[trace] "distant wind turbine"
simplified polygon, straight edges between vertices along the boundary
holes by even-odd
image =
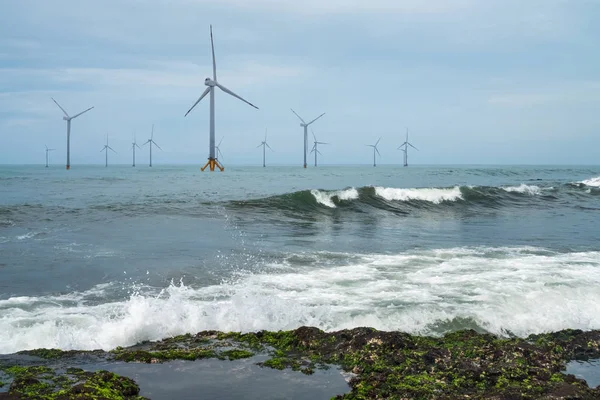
[[[380,155],[378,156],[381,156],[377,148],[377,146],[381,139],[381,136],[376,143],[374,144],[376,145],[367,145],[365,146],[372,147],[373,147],[373,166],[376,167],[376,153]]]
[[[320,118],[326,114],[324,113],[322,114],[313,120],[311,122],[307,123],[292,109],[291,110],[301,121],[301,122],[300,126],[304,128],[304,163],[303,165],[305,169],[307,166],[307,160],[308,142],[308,138],[307,131],[308,126],[312,124]]]
[[[133,162],[132,167],[135,167],[135,156],[136,146],[139,150],[140,149],[142,148],[137,144],[135,134],[134,135],[134,141],[132,143],[133,158]]]
[[[48,145],[45,145],[46,153],[46,166],[44,167],[48,168],[49,166],[49,157],[48,153],[51,151],[53,151],[56,149],[51,149],[46,146]]]
[[[321,154],[322,155],[318,149],[318,145],[320,144],[324,144],[326,145],[330,143],[320,142],[318,141],[311,127],[311,131],[313,135],[314,141],[313,147],[311,151],[311,153],[315,152],[315,162],[314,166],[317,167],[317,154]]]
[[[224,169],[219,163],[217,159],[215,140],[215,87],[219,88],[226,93],[240,100],[257,109],[259,108],[247,101],[222,85],[217,81],[215,56],[212,29],[212,24],[210,30],[211,43],[213,67],[213,78],[206,78],[205,81],[206,89],[200,97],[188,111],[185,115],[186,117],[194,108],[206,95],[210,93],[210,128],[209,151],[208,163],[200,169],[203,171],[210,165],[210,171],[214,171],[216,165],[222,172]]]
[[[95,107],[91,107],[86,110],[79,113],[71,117],[68,114],[58,103],[55,99],[51,98],[56,104],[63,112],[66,116],[63,116],[63,120],[67,121],[67,154],[66,169],[69,170],[70,168],[70,136],[71,124],[71,120],[74,119],[88,111],[94,108]]]
[[[404,153],[404,167],[407,167],[408,165],[408,146],[412,147],[416,150],[418,151],[419,150],[408,141],[408,129],[407,127],[406,134],[406,140],[403,144],[398,147],[398,149],[403,151]],[[404,149],[401,148],[404,147]]]
[[[266,165],[266,161],[265,163],[266,157],[266,147],[267,147],[272,151],[274,150],[268,145],[267,140],[267,129],[265,129],[265,137],[264,141],[260,142],[262,143],[258,145],[257,148],[262,146],[263,148],[263,167],[267,166]]]
[[[104,151],[105,153],[105,167],[109,166],[108,165],[108,150],[110,150],[114,152],[116,155],[116,151],[109,146],[108,141],[108,135],[106,135],[106,143],[101,151],[101,152]]]
[[[150,157],[150,161],[149,166],[152,167],[152,147],[153,143],[158,149],[162,150],[158,144],[153,140],[153,136],[154,124],[152,126],[151,137],[148,141],[143,144],[144,147],[146,144],[150,144],[150,151],[149,149]]]

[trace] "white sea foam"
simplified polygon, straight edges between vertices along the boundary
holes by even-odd
[[[359,198],[359,194],[356,188],[350,188],[345,190],[333,191],[327,191],[311,190],[311,194],[313,195],[317,202],[330,208],[337,208],[333,200],[335,198],[341,201],[345,201],[354,200]]]
[[[463,199],[460,187],[457,186],[453,188],[418,188],[408,189],[393,188],[375,187],[375,194],[389,201],[404,201],[417,200],[430,202],[435,204],[439,204],[445,201],[455,201]]]
[[[458,320],[467,320],[496,334],[512,333],[520,336],[567,328],[600,329],[600,252],[558,253],[532,248],[457,248],[451,249],[411,252],[394,255],[369,255],[349,257],[347,262],[328,268],[325,261],[309,268],[286,264],[286,268],[274,268],[260,274],[244,274],[230,282],[194,289],[183,284],[173,284],[161,291],[146,288],[122,300],[103,303],[87,302],[88,297],[96,299],[108,290],[107,286],[96,287],[91,291],[60,296],[36,297],[17,297],[0,301],[0,354],[40,347],[70,349],[108,349],[190,332],[212,329],[239,331],[290,329],[306,325],[332,330],[364,326],[423,334],[441,334]],[[318,258],[327,255],[310,253]]]
[[[587,186],[596,187],[600,187],[600,177],[595,177],[593,178],[579,182]]]
[[[20,240],[24,240],[32,238],[36,236],[36,233],[32,232],[28,232],[27,234],[17,236],[17,239]]]
[[[530,185],[522,184],[518,186],[504,187],[502,189],[508,192],[513,192],[531,195],[537,195],[541,194],[541,188],[537,186],[533,185]]]

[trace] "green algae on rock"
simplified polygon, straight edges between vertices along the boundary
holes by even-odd
[[[338,365],[353,376],[349,382],[352,392],[337,396],[337,399],[486,399],[600,399],[600,388],[592,389],[581,379],[562,373],[567,362],[576,358],[600,357],[600,331],[585,332],[576,330],[569,330],[543,335],[533,335],[525,339],[515,338],[502,338],[469,330],[450,333],[442,337],[421,337],[399,332],[383,332],[368,327],[327,333],[316,328],[303,327],[292,331],[241,333],[226,333],[214,331],[204,331],[194,335],[188,334],[153,342],[145,342],[128,349],[118,348],[107,354],[108,359],[152,363],[177,359],[192,360],[211,358],[235,360],[261,354],[271,357],[257,364],[261,366],[276,369],[290,368],[310,375],[315,369]],[[107,386],[105,381],[113,381],[118,378],[102,379],[84,372],[71,371],[68,380],[52,381],[52,372],[41,366],[22,374],[17,366],[9,374],[27,377],[14,380],[9,393],[28,390],[52,396],[82,385],[83,376],[91,388],[100,379],[107,395],[123,397],[105,397],[111,399],[126,399],[122,386]],[[35,355],[46,358],[71,356],[70,352],[43,351],[37,350]],[[50,380],[54,386],[53,392],[46,385]],[[140,392],[125,391],[135,397]],[[136,385],[130,379],[127,384]],[[38,397],[52,399],[59,397]]]
[[[65,372],[58,372],[51,368],[43,366],[31,366],[27,367],[13,366],[2,368],[4,372],[13,378],[8,393],[4,394],[0,393],[0,400],[3,396],[12,399],[49,400],[90,399],[101,400],[145,400],[139,394],[139,386],[129,378],[119,376],[107,371],[87,372],[80,369],[70,368]]]

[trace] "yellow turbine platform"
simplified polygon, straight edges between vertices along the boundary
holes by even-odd
[[[208,161],[205,166],[201,168],[201,171],[205,171],[206,168],[209,167],[211,172],[214,172],[216,166],[222,173],[224,171],[224,167],[222,167],[219,163],[217,159],[209,158]]]

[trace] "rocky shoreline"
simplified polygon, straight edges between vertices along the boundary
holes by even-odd
[[[101,360],[106,363],[139,363],[160,364],[180,360],[216,359],[233,361],[263,355],[260,367],[281,370],[290,369],[309,376],[318,371],[338,366],[349,375],[348,391],[332,397],[339,399],[593,399],[600,399],[600,388],[590,388],[584,380],[563,373],[568,361],[600,358],[600,331],[568,330],[522,338],[502,338],[469,330],[451,333],[439,338],[415,336],[399,332],[386,332],[368,328],[359,328],[328,333],[312,327],[302,327],[295,330],[274,332],[262,331],[247,334],[204,331],[194,335],[189,334],[110,351],[65,351],[50,349],[23,351],[0,359],[0,399],[51,399],[55,400],[78,399],[114,400],[119,399],[141,400],[140,388],[134,380],[105,370],[91,371],[75,367],[83,359]]]

